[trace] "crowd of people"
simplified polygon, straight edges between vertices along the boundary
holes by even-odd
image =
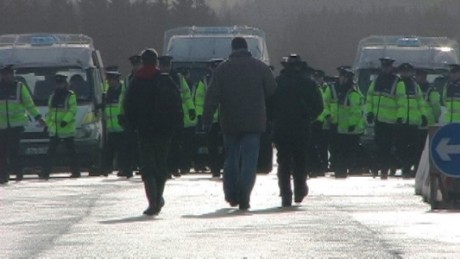
[[[394,67],[394,59],[381,57],[381,70],[364,95],[356,84],[354,71],[348,66],[337,67],[338,77],[327,77],[323,71],[313,69],[295,53],[281,60],[282,69],[276,79],[272,68],[252,57],[245,38],[235,37],[232,42],[232,53],[228,60],[214,59],[208,62],[208,74],[196,83],[191,82],[189,68],[172,68],[172,57],[161,56],[153,49],[145,49],[141,54],[130,57],[132,72],[125,80],[116,66],[107,67],[103,102],[97,107],[103,111],[107,137],[101,162],[95,174],[107,175],[118,169],[118,176],[131,178],[136,167],[140,169],[149,206],[143,214],[158,215],[165,203],[163,193],[167,179],[188,173],[193,168],[197,171],[203,171],[207,165],[213,177],[220,178],[222,169],[225,199],[232,207],[237,206],[242,210],[250,209],[250,197],[256,178],[261,135],[269,133],[277,150],[278,178],[282,207],[291,206],[293,201],[299,204],[308,194],[307,177],[324,176],[326,172],[334,172],[335,178],[343,178],[363,168],[358,162],[363,154],[360,139],[369,125],[374,125],[374,138],[377,151],[372,172],[384,179],[401,167],[403,177],[413,177],[425,142],[428,127],[437,123],[441,115],[441,104],[447,108],[443,121],[447,123],[460,121],[460,65],[452,65],[449,79],[441,93],[427,81],[428,70],[416,68],[407,62]],[[61,74],[55,75],[55,88],[48,101],[49,112],[43,119],[34,104],[29,90],[24,84],[15,80],[13,67],[5,64],[0,71],[0,183],[7,183],[11,172],[15,172],[17,181],[22,179],[18,150],[19,143],[28,114],[46,128],[50,138],[48,153],[39,178],[49,179],[58,145],[63,142],[70,156],[71,177],[81,177],[74,146],[75,124],[77,101],[75,93],[69,89],[67,77]],[[196,140],[201,134],[205,136],[209,160],[202,164],[196,157]]]

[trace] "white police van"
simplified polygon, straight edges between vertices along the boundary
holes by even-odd
[[[49,96],[54,91],[54,75],[59,74],[67,75],[70,86],[70,90],[74,91],[77,97],[78,109],[76,120],[77,128],[75,138],[75,143],[82,169],[88,168],[97,163],[104,138],[102,123],[96,108],[97,104],[102,102],[103,64],[99,53],[94,46],[92,39],[86,35],[76,34],[52,34],[38,33],[36,34],[13,34],[0,36],[0,64],[10,64],[14,65],[16,79],[24,83],[29,87],[34,101],[42,115],[45,116],[48,111],[47,105]],[[21,156],[24,156],[23,163],[27,166],[39,166],[43,157],[47,152],[49,139],[43,128],[31,119],[24,132],[20,147]],[[59,159],[55,162],[59,165]]]

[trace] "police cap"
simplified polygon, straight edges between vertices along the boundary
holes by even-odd
[[[381,63],[382,68],[383,67],[387,67],[392,66],[395,61],[394,59],[388,57],[384,57],[379,59]]]
[[[14,71],[14,65],[10,64],[5,64],[7,65],[0,65],[0,72],[10,72]]]
[[[113,77],[117,77],[121,76],[121,72],[120,74],[118,66],[110,66],[106,67],[105,75]]]
[[[56,83],[60,83],[67,82],[67,76],[62,74],[56,74],[54,77]]]
[[[340,76],[349,77],[347,78],[352,78],[354,75],[354,73],[352,69],[350,68],[352,67],[346,66],[339,66],[337,69],[339,73]]]
[[[291,54],[288,56],[287,63],[290,64],[297,64],[302,63],[302,59],[301,59],[300,55],[296,54]]]
[[[403,63],[399,65],[398,68],[399,71],[411,71],[415,68],[409,63]]]
[[[448,66],[450,67],[450,73],[456,73],[460,72],[460,64],[452,64]]]
[[[131,64],[131,65],[135,66],[133,65],[137,65],[141,64],[141,56],[136,54],[136,55],[131,56],[128,58]]]

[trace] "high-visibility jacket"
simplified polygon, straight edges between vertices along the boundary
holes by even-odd
[[[17,81],[12,83],[0,82],[0,129],[5,129],[11,127],[22,127],[26,125],[29,119],[27,113],[31,115],[31,117],[37,119],[41,117],[39,112],[34,103],[29,90],[23,83]]]
[[[427,83],[426,87],[421,87],[423,94],[425,102],[424,101],[425,108],[425,112],[427,117],[428,123],[427,127],[422,127],[425,128],[425,129],[437,123],[441,114],[441,96],[438,90],[434,87],[429,85],[429,83]]]
[[[414,79],[410,78],[404,78],[400,79],[404,82],[406,88],[407,106],[407,110],[406,115],[404,121],[409,125],[418,126],[420,127],[422,123],[422,116],[426,116],[426,112],[425,108],[426,106],[425,101],[423,97],[423,93],[419,86]]]
[[[444,116],[444,123],[449,123],[460,122],[460,80],[458,80],[454,82],[451,82],[444,88],[443,97],[444,106],[448,109]]]
[[[324,104],[324,108],[323,113],[319,116],[324,116],[323,119],[324,120],[323,129],[329,129],[332,123],[333,124],[337,124],[338,108],[338,97],[336,87],[336,85],[332,84],[331,85],[327,85],[322,87],[321,90],[323,96]],[[327,116],[331,116],[329,120],[325,120]]]
[[[186,80],[183,76],[179,74],[180,85],[179,83],[179,85],[181,94],[183,111],[184,115],[184,126],[185,128],[192,127],[196,125],[196,119],[192,120],[190,119],[189,112],[191,110],[195,110],[195,104],[194,104],[190,88]]]
[[[204,79],[199,81],[196,87],[194,95],[194,101],[197,117],[203,115],[204,110],[204,106],[207,88],[207,81],[208,80]],[[213,123],[217,123],[218,122],[219,114],[219,109],[214,113],[213,122]]]
[[[354,86],[348,90],[344,97],[338,101],[338,114],[337,118],[338,124],[338,134],[363,134],[365,129],[364,114],[364,98],[362,94]],[[353,128],[351,132],[350,130],[351,126]]]
[[[326,116],[327,118],[329,114],[330,116],[329,106],[327,105],[326,96],[326,92],[330,91],[329,90],[329,85],[328,85],[325,83],[319,87],[320,92],[323,100],[323,109],[322,113],[318,116],[317,121],[324,123]]]
[[[385,75],[383,79],[381,74],[371,84],[368,90],[366,101],[366,113],[373,113],[376,121],[392,124],[396,123],[398,118],[403,120],[407,118],[408,105],[406,93],[406,88],[404,82],[397,76],[393,74],[389,75]]]
[[[76,121],[77,105],[76,96],[73,91],[67,90],[66,89],[63,93],[59,93],[55,90],[49,99],[48,104],[49,111],[46,117],[46,120],[48,128],[48,132],[50,137],[54,137],[65,138],[74,137],[76,129]],[[67,123],[64,127],[61,122],[65,122]]]
[[[121,99],[125,92],[125,88],[122,83],[119,88],[109,87],[105,96],[105,105],[104,109],[106,121],[106,126],[107,130],[111,133],[121,132],[124,130],[119,123],[119,117],[121,109],[122,104]]]

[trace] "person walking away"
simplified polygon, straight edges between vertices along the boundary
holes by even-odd
[[[365,127],[364,122],[364,98],[353,81],[354,75],[353,71],[347,68],[339,67],[338,102],[338,150],[337,167],[335,171],[335,178],[346,178],[348,175],[346,170],[352,170],[356,168],[354,165],[359,159],[360,137],[364,132]]]
[[[142,166],[141,170],[146,196],[149,204],[147,209],[143,213],[146,215],[151,216],[159,214],[165,202],[163,196],[165,185],[169,175],[167,168],[167,159],[171,141],[174,131],[183,127],[183,120],[182,105],[179,91],[169,75],[162,75],[157,67],[158,55],[154,49],[146,49],[141,53],[142,66],[136,73],[128,89],[125,102],[125,114],[127,123],[133,127],[137,132]]]
[[[213,116],[213,122],[210,130],[207,135],[208,161],[209,166],[211,171],[211,174],[214,179],[219,179],[221,175],[221,169],[223,168],[224,158],[223,150],[220,149],[223,145],[223,139],[221,127],[219,123],[220,109],[218,108]],[[216,58],[208,61],[208,73],[197,85],[194,97],[197,114],[198,121],[197,121],[199,129],[202,125],[202,117],[204,109],[205,99],[206,94],[210,83],[213,72],[224,60]]]
[[[280,192],[283,207],[288,207],[292,205],[292,200],[291,175],[293,176],[294,182],[294,199],[296,203],[300,203],[308,193],[307,176],[307,148],[310,144],[311,128],[312,123],[321,113],[323,109],[323,100],[316,83],[302,73],[302,59],[297,55],[289,55],[288,62],[285,71],[279,75],[276,79],[278,87],[269,102],[269,117],[272,121],[273,125],[273,139],[278,152],[278,181]]]
[[[6,184],[9,180],[9,175],[11,171],[16,172],[16,181],[23,180],[23,172],[19,158],[19,146],[21,137],[24,130],[24,126],[28,123],[28,114],[43,127],[47,126],[45,122],[34,104],[31,94],[26,85],[16,80],[14,76],[14,69],[12,65],[5,65],[0,67],[0,184]]]
[[[121,98],[125,91],[124,83],[121,80],[121,74],[116,66],[107,67],[106,72],[108,87],[103,103],[103,107],[106,117],[107,141],[104,148],[103,163],[102,169],[105,175],[112,172],[114,163],[116,161],[119,169],[118,176],[123,177],[131,178],[133,175],[132,169],[127,162],[126,157],[127,153],[126,146],[127,139],[122,126],[120,124],[119,120],[120,116]]]
[[[67,76],[59,74],[55,74],[55,89],[48,101],[48,113],[46,117],[47,129],[50,139],[48,151],[46,160],[41,172],[40,178],[45,180],[49,179],[53,164],[59,144],[63,142],[67,151],[68,162],[70,166],[71,174],[72,179],[80,177],[80,173],[74,142],[74,137],[76,129],[75,119],[77,111],[77,106],[76,95],[68,87]]]
[[[381,179],[388,179],[388,172],[395,160],[392,154],[392,150],[395,144],[397,134],[399,134],[398,127],[402,125],[407,115],[408,107],[406,92],[406,88],[404,83],[394,72],[393,64],[396,60],[389,58],[380,58],[381,70],[378,76],[371,84],[368,90],[366,100],[366,117],[369,124],[375,123],[374,130],[374,140],[378,149],[378,164],[381,174]]]
[[[250,206],[250,196],[255,183],[261,134],[266,130],[267,119],[266,112],[266,100],[273,94],[276,87],[276,83],[270,68],[262,62],[252,57],[245,39],[241,37],[236,37],[231,41],[232,53],[227,61],[219,65],[214,72],[211,82],[206,94],[204,110],[202,119],[204,129],[209,130],[212,124],[214,114],[220,106],[220,121],[224,139],[225,160],[223,180],[225,199],[232,206],[239,206],[239,210],[248,210]]]

